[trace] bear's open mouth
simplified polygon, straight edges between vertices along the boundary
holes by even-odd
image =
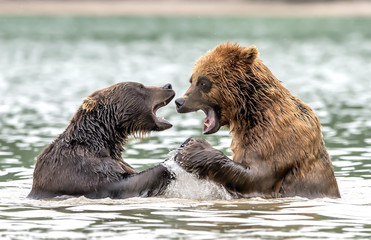
[[[157,110],[165,106],[172,100],[175,95],[176,94],[172,94],[172,95],[163,101],[159,103],[155,104],[155,105],[152,111],[155,122],[159,129],[157,130],[164,130],[169,128],[172,127],[172,124],[164,118],[162,117],[158,117],[156,114]]]
[[[155,105],[155,106],[153,110],[153,114],[157,121],[160,122],[167,123],[171,124],[163,117],[158,117],[156,114],[157,110],[161,108],[162,107],[166,106],[168,103],[165,102],[167,101],[163,102],[159,104]]]
[[[203,134],[209,134],[214,133],[219,130],[219,122],[214,109],[210,107],[206,108],[202,108],[201,110],[206,114],[206,118],[204,119],[203,128]]]

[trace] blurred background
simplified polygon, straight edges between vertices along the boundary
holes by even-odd
[[[0,0],[0,238],[5,239],[108,239],[141,237],[152,239],[313,239],[368,239],[371,233],[371,170],[371,2],[354,0],[334,1],[307,1],[303,0],[271,1],[191,1],[179,0],[157,1],[96,1]],[[195,60],[222,42],[236,42],[244,46],[257,45],[261,59],[292,93],[311,106],[320,119],[327,148],[332,158],[342,198],[337,200],[329,199],[308,200],[299,198],[270,200],[259,199],[219,201],[174,199],[90,200],[82,198],[63,199],[52,201],[33,201],[25,198],[31,187],[35,158],[46,145],[65,129],[70,119],[85,97],[96,90],[121,81],[137,81],[147,85],[163,85],[170,82],[179,97],[186,91]],[[125,160],[141,171],[161,162],[188,137],[204,137],[215,147],[230,155],[229,147],[231,139],[227,130],[223,129],[216,134],[208,136],[201,135],[203,113],[177,114],[173,102],[157,112],[174,124],[173,128],[163,132],[154,133],[147,139],[131,139],[123,155]]]
[[[19,14],[23,15],[42,14],[50,15],[57,14],[102,15],[165,15],[167,16],[172,15],[205,16],[209,15],[238,16],[371,16],[371,5],[369,0],[224,0],[135,0],[36,0],[0,0],[0,12],[3,14]]]

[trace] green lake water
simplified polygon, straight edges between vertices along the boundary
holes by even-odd
[[[55,17],[0,17],[0,239],[371,239],[371,19],[346,18],[342,19],[247,18],[197,18]],[[195,61],[202,55],[219,44],[228,41],[245,45],[256,45],[264,62],[292,93],[311,106],[321,120],[324,138],[333,162],[342,198],[309,200],[301,198],[276,199],[206,200],[171,198],[128,199],[124,200],[74,198],[51,201],[40,201],[25,199],[31,187],[35,158],[42,149],[64,130],[72,116],[84,98],[94,91],[121,81],[137,81],[147,85],[163,85],[170,82],[179,97],[186,91]],[[188,137],[204,137],[215,147],[230,155],[229,145],[232,138],[224,128],[216,134],[208,136],[201,135],[203,112],[178,115],[173,102],[157,113],[173,123],[174,127],[164,132],[154,133],[146,139],[131,139],[123,154],[124,160],[142,171],[161,162]]]

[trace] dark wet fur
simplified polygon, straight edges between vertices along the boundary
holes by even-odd
[[[139,173],[122,159],[121,153],[129,135],[146,133],[155,130],[160,130],[149,115],[151,111],[150,107],[154,100],[161,102],[165,97],[171,99],[174,93],[171,89],[152,88],[145,92],[140,84],[134,83],[120,83],[105,89],[99,90],[86,99],[74,116],[66,130],[38,155],[34,172],[32,189],[28,197],[36,199],[49,198],[62,195],[83,196],[90,198],[103,198],[107,197],[114,198],[143,197],[155,196],[162,192],[173,177],[166,167],[159,165]]]

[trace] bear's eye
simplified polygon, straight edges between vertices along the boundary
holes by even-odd
[[[145,88],[143,87],[145,86],[141,84],[139,87],[141,89]]]
[[[210,91],[211,89],[212,84],[210,80],[205,76],[201,76],[198,78],[198,82],[197,84],[200,88],[200,89],[206,93]]]

